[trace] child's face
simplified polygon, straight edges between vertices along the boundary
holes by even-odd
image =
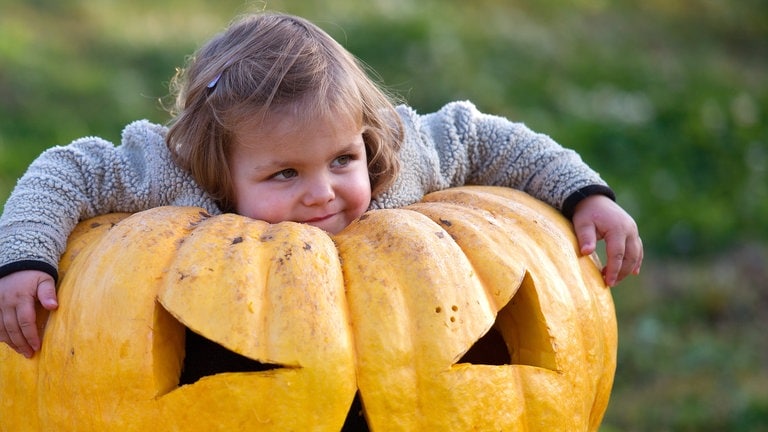
[[[365,149],[361,128],[345,116],[335,122],[317,119],[304,128],[296,127],[290,115],[273,114],[266,122],[247,122],[235,131],[235,138],[230,160],[236,199],[235,211],[239,214],[272,223],[291,221],[313,225],[333,234],[337,233],[365,212],[370,204],[371,192]]]

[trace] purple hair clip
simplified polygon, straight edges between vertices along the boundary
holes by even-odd
[[[207,84],[207,88],[210,89],[214,89],[218,83],[221,77],[223,72],[230,66],[232,62],[231,61],[227,61],[222,68],[221,72],[220,72]]]
[[[213,89],[217,84],[221,77],[222,73],[220,72],[217,76],[208,83],[207,86],[208,89]]]

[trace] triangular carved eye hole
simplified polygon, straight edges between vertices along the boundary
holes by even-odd
[[[512,298],[498,313],[493,325],[461,358],[457,363],[464,363],[490,365],[505,365],[516,364],[533,366],[558,371],[557,354],[553,345],[553,339],[547,328],[547,321],[543,313],[536,289],[530,274],[526,273],[518,290]]]
[[[283,368],[284,366],[259,362],[234,352],[186,328],[185,332],[185,355],[181,375],[179,381],[179,386],[193,383],[204,377],[221,373],[236,372],[257,372]]]

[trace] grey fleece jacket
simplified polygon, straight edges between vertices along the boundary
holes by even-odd
[[[36,159],[19,181],[6,203],[0,222],[0,277],[24,269],[42,270],[56,278],[58,261],[66,246],[67,237],[80,220],[111,212],[136,212],[163,205],[202,207],[212,214],[222,213],[214,202],[188,174],[173,163],[165,142],[166,128],[143,120],[129,124],[123,131],[121,145],[117,146],[96,137],[81,138],[68,145],[49,149]],[[401,207],[418,201],[429,192],[467,184],[506,186],[524,191],[554,206],[570,217],[575,204],[586,195],[601,193],[613,198],[613,193],[597,173],[584,164],[578,154],[562,147],[546,136],[534,133],[523,125],[500,117],[480,113],[470,102],[453,102],[432,114],[420,115],[405,105],[397,108],[405,129],[405,139],[401,153],[401,172],[392,187],[372,200],[370,209]]]

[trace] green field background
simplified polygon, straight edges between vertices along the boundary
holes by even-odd
[[[576,150],[616,189],[619,202],[637,218],[647,251],[643,273],[614,288],[620,335],[617,379],[602,431],[767,431],[768,427],[768,195],[768,3],[764,0],[647,0],[638,2],[601,0],[480,0],[476,1],[400,0],[290,0],[263,2],[182,0],[154,1],[0,0],[0,202],[4,202],[24,168],[44,149],[92,134],[117,142],[123,125],[140,118],[166,122],[167,82],[192,51],[241,12],[265,9],[300,14],[319,24],[378,73],[383,84],[421,112],[428,112],[451,100],[470,99],[482,110],[518,120]]]

